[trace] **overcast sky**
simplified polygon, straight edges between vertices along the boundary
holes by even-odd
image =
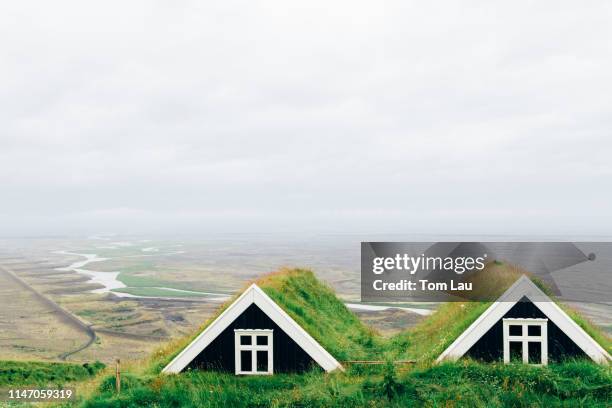
[[[442,233],[612,233],[612,4],[608,1],[454,2],[264,1],[206,1],[2,2],[0,13],[0,235],[23,235],[110,232],[241,232],[288,231]]]

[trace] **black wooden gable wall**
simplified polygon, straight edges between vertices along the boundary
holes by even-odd
[[[468,351],[465,355],[478,360],[489,361],[503,361],[503,318],[547,318],[547,316],[535,305],[525,297],[518,302],[483,336]],[[548,358],[549,362],[559,361],[569,358],[588,358],[588,356],[557,326],[549,319],[547,326],[548,336]]]
[[[187,369],[197,369],[214,370],[235,373],[235,329],[273,329],[273,364],[274,372],[303,372],[314,366],[318,366],[310,356],[256,305],[252,304],[188,365]]]

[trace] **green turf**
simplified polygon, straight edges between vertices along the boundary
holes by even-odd
[[[49,384],[53,385],[69,383],[83,380],[93,376],[105,366],[99,362],[81,365],[77,364],[63,363],[15,361],[0,361],[0,386],[45,385]]]
[[[343,373],[322,374],[315,371],[304,374],[242,377],[211,372],[193,372],[171,376],[126,376],[119,396],[114,391],[114,377],[108,377],[103,380],[96,395],[82,404],[84,408],[156,406],[160,407],[388,407],[426,406],[431,407],[578,407],[607,407],[612,398],[612,377],[610,368],[586,362],[571,362],[543,367],[521,365],[483,364],[467,361],[460,363],[449,363],[398,374],[392,366],[380,366]]]
[[[148,276],[144,276],[138,275],[133,272],[128,272],[122,271],[116,278],[129,288],[140,288],[163,287],[182,290],[193,290],[193,284],[182,282],[175,282],[158,279]]]
[[[336,296],[332,289],[318,280],[310,270],[295,269],[285,271],[265,277],[258,282],[259,286],[301,326],[338,360],[354,360],[370,358],[382,358],[384,353],[383,340],[371,329],[363,324],[356,315],[349,310]]]
[[[171,297],[175,298],[188,297],[204,297],[207,295],[201,294],[188,292],[184,292],[168,290],[161,288],[137,287],[129,287],[127,288],[115,289],[112,291],[117,292],[126,293],[138,296],[161,297]]]
[[[117,279],[129,287],[168,287],[180,289],[185,289],[179,284],[165,281],[147,276],[143,276],[137,275],[132,272],[127,272],[123,271],[118,275]]]
[[[268,275],[256,282],[261,288],[338,360],[380,359],[389,361],[414,360],[414,364],[395,366],[391,364],[370,366],[345,364],[346,372],[324,373],[317,369],[304,374],[278,374],[271,376],[240,377],[216,372],[191,371],[178,375],[161,375],[160,370],[217,316],[212,318],[191,336],[170,343],[151,356],[150,360],[125,375],[121,395],[115,393],[113,376],[103,379],[97,392],[82,403],[82,407],[223,407],[227,406],[242,407],[294,406],[299,407],[455,406],[478,407],[575,407],[612,407],[612,374],[610,366],[600,366],[591,361],[579,360],[552,364],[546,367],[481,363],[463,359],[455,363],[433,364],[436,357],[488,307],[488,303],[449,303],[441,305],[437,311],[413,328],[390,338],[383,338],[362,323],[335,295],[331,288],[318,280],[311,271],[299,269],[291,269]],[[576,312],[570,311],[572,317],[605,347],[609,347],[609,338]],[[233,298],[220,309],[219,314],[233,302]]]

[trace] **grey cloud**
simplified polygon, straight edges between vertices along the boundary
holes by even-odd
[[[46,4],[15,2],[0,6],[0,124],[0,234],[94,232],[102,228],[120,231],[215,230],[219,231],[316,230],[485,232],[606,233],[612,225],[609,213],[612,143],[609,139],[612,98],[609,5],[603,1],[581,5],[571,2],[450,2],[434,5],[421,2],[310,2],[299,5],[282,2],[105,2],[96,5],[62,1]]]

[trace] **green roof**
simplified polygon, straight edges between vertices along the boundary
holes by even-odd
[[[331,287],[317,279],[312,271],[304,269],[283,269],[279,271],[268,274],[254,282],[337,360],[349,360],[366,359],[379,352],[382,339],[375,331],[362,323],[356,315],[352,313],[336,295]],[[220,308],[216,314],[212,317],[192,335],[169,343],[162,349],[155,353],[153,359],[155,371],[159,370],[168,363],[200,333],[209,325],[230,305],[235,301],[239,293]]]
[[[436,312],[429,316],[414,327],[399,334],[392,339],[393,347],[402,358],[419,360],[425,362],[432,362],[488,308],[493,302],[471,302],[449,302],[440,305]],[[525,275],[529,276],[528,272],[515,266],[498,262],[492,262],[478,275],[472,276],[472,281],[480,283],[474,286],[487,293],[493,293],[495,298],[501,296],[520,276]],[[610,353],[612,349],[612,341],[606,333],[576,310],[559,302],[552,294],[546,284],[536,277],[530,276],[531,280],[554,301],[588,334],[606,350]]]
[[[422,320],[419,324],[392,337],[385,338],[360,321],[358,317],[347,308],[330,286],[318,280],[312,271],[304,269],[284,269],[265,276],[254,282],[298,323],[305,330],[339,361],[371,359],[390,359],[413,360],[428,364],[434,360],[490,306],[491,302],[451,302],[440,305],[436,312]],[[153,356],[154,371],[160,370],[228,307],[238,295],[225,304],[222,308],[191,336],[171,342]],[[612,343],[609,337],[593,324],[576,311],[561,305],[568,315],[610,353]],[[503,284],[497,286],[502,293],[516,278],[518,271],[514,268],[498,264],[490,264],[487,268],[487,277],[498,276]],[[542,283],[534,280],[539,287],[546,289]]]

